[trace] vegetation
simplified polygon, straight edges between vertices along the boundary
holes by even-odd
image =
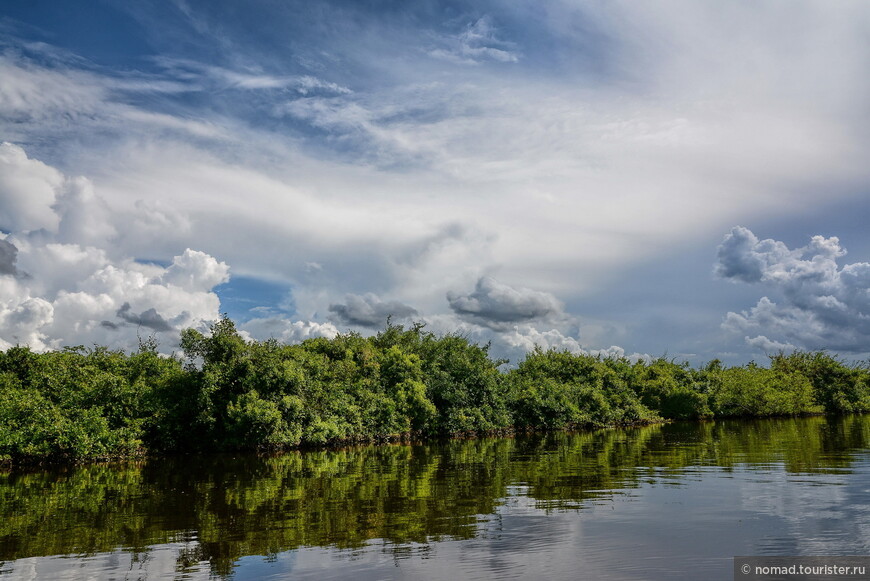
[[[13,462],[133,456],[153,452],[267,449],[510,430],[542,430],[650,423],[668,419],[851,413],[870,411],[870,369],[848,364],[823,351],[773,355],[770,366],[723,367],[718,360],[698,369],[663,358],[650,362],[539,350],[530,353],[515,369],[502,371],[503,362],[490,358],[487,346],[477,345],[458,335],[436,336],[417,324],[408,329],[392,324],[372,338],[350,333],[331,339],[317,338],[295,345],[245,340],[226,317],[204,334],[192,329],[183,331],[181,345],[186,358],[160,356],[154,341],[144,341],[135,354],[79,347],[39,354],[26,347],[14,347],[0,354],[0,461]]]

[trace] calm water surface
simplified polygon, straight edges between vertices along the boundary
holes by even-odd
[[[273,457],[235,456],[183,458],[42,471],[0,473],[0,580],[139,579],[501,579],[731,579],[734,555],[870,555],[870,415],[837,419],[819,418],[667,425],[621,430],[293,453]]]

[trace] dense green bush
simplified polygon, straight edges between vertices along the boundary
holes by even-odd
[[[817,352],[796,352],[786,355],[782,353],[771,357],[771,368],[788,375],[800,375],[807,378],[811,383],[814,402],[823,407],[827,413],[845,413],[870,411],[870,374],[866,367],[848,366],[837,358],[823,351]]]
[[[597,426],[648,422],[660,419],[656,413],[643,404],[630,386],[630,368],[625,361],[599,358],[588,355],[577,355],[562,351],[535,349],[516,368],[508,373],[509,399],[512,414],[518,427],[545,428],[560,428],[574,426]]]
[[[712,396],[716,415],[724,417],[735,416],[786,416],[822,412],[822,408],[814,403],[812,383],[806,377],[798,373],[789,374],[775,369],[761,368],[751,364],[741,368],[732,368],[721,371],[720,381]]]
[[[333,339],[317,338],[293,345],[245,340],[226,317],[204,333],[189,328],[182,333],[183,358],[161,356],[154,341],[143,341],[136,353],[78,347],[38,354],[23,346],[0,352],[0,461],[97,458],[156,452],[248,449],[268,449],[512,429],[548,429],[646,423],[663,420],[742,416],[779,416],[870,411],[870,373],[865,366],[851,366],[824,352],[773,355],[770,368],[754,365],[725,368],[717,360],[700,369],[662,358],[649,362],[536,349],[512,370],[499,369],[505,362],[491,359],[488,349],[456,334],[436,336],[417,324],[409,328],[391,324],[372,338],[349,332]]]
[[[99,348],[88,350],[81,347],[70,348],[62,351],[37,354],[24,347],[13,347],[0,355],[0,458],[76,458],[127,455],[141,451],[149,413],[150,392],[155,384],[142,370],[144,353],[128,356],[123,353]]]
[[[679,365],[662,357],[647,365],[639,362],[633,366],[633,387],[640,397],[642,403],[651,409],[658,411],[664,419],[696,419],[713,416],[709,404],[708,382],[705,373],[691,369],[687,364]]]

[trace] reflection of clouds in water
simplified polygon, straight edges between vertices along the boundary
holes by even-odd
[[[635,437],[645,436],[642,445],[618,431],[551,438],[456,442],[441,446],[365,448],[364,463],[351,451],[285,457],[270,467],[259,462],[225,462],[188,474],[172,463],[163,467],[181,482],[229,482],[215,474],[263,472],[251,485],[274,482],[274,474],[295,474],[340,460],[343,468],[302,478],[292,490],[313,505],[296,533],[284,538],[277,532],[295,521],[285,520],[288,504],[259,497],[258,518],[223,521],[224,510],[238,518],[237,504],[225,505],[222,494],[202,496],[212,508],[201,515],[184,513],[166,522],[162,532],[198,530],[204,522],[220,522],[206,534],[210,541],[157,545],[137,555],[117,550],[88,557],[19,559],[0,565],[0,580],[105,578],[142,579],[204,579],[220,571],[226,571],[237,554],[232,581],[271,579],[396,579],[581,578],[630,580],[695,579],[699,570],[714,571],[709,578],[730,578],[731,557],[742,554],[870,554],[870,458],[862,458],[863,435],[846,445],[837,439],[809,444],[802,438],[818,420],[777,423],[796,438],[774,438],[769,431],[751,431],[756,424],[727,424],[736,430],[714,432],[719,467],[708,464],[705,449],[697,449],[695,431],[671,425],[632,432]],[[345,493],[371,482],[363,475],[375,466],[384,469],[377,482],[398,483],[409,495],[398,494],[392,485],[362,495],[355,505]],[[801,451],[801,461],[784,462],[776,444]],[[243,546],[219,537],[242,531],[248,536]],[[747,453],[759,441],[774,447],[761,453]],[[181,561],[193,563],[190,573],[174,571]],[[427,543],[398,543],[389,539],[428,539]],[[488,472],[498,462],[504,462],[500,475]],[[340,513],[359,517],[336,520],[329,516]],[[393,472],[387,466],[412,466],[405,471]],[[349,532],[354,526],[366,528],[357,537]],[[324,530],[317,529],[325,517],[332,524]],[[354,549],[337,549],[358,542],[366,543]],[[390,522],[382,526],[376,522],[379,514]],[[324,493],[333,501],[316,504]],[[371,503],[384,501],[380,514]],[[39,547],[25,554],[41,554]],[[128,542],[119,535],[114,543]]]
[[[525,486],[512,487],[496,515],[481,525],[480,535],[476,539],[432,544],[429,552],[409,551],[406,558],[396,560],[376,545],[350,560],[325,549],[299,551],[294,576],[338,579],[364,572],[363,579],[524,578],[581,578],[635,580],[660,579],[697,579],[697,571],[710,571],[709,578],[730,578],[732,556],[742,554],[867,554],[870,525],[870,488],[866,484],[870,464],[857,463],[852,474],[788,474],[776,465],[762,471],[738,469],[730,473],[713,469],[692,471],[682,482],[676,474],[664,479],[652,477],[630,494],[587,503],[581,511],[542,510]],[[254,579],[240,574],[236,580]]]
[[[775,517],[782,525],[777,532],[762,539],[760,554],[834,555],[843,554],[867,554],[870,547],[870,492],[866,485],[870,462],[864,461],[855,464],[853,474],[786,474],[782,472],[766,472],[749,479],[741,488],[741,505],[744,510],[760,515]]]
[[[63,581],[75,581],[83,579],[123,579],[127,581],[166,579],[185,579],[185,581],[204,581],[212,578],[208,563],[194,563],[183,572],[177,572],[178,556],[196,545],[195,543],[170,543],[155,545],[140,553],[120,550],[83,557],[75,556],[29,557],[2,564],[0,568],[0,577],[5,581],[33,581],[42,580]]]
[[[759,472],[750,472],[749,477],[740,488],[742,506],[745,510],[778,517],[790,522],[798,523],[802,520],[813,518],[823,518],[843,505],[845,498],[845,485],[849,481],[843,475],[817,474],[812,476],[788,474],[780,470]]]
[[[582,536],[576,529],[581,523],[570,514],[545,515],[540,512],[536,516],[524,515],[499,522],[497,518],[487,522],[481,536],[472,540],[434,543],[428,546],[412,545],[402,557],[398,557],[388,549],[392,547],[379,541],[370,544],[368,550],[339,552],[322,548],[308,548],[295,551],[295,563],[283,563],[288,554],[280,555],[271,574],[276,578],[313,578],[320,580],[356,579],[364,581],[379,579],[517,579],[540,578],[560,579],[577,578],[577,570],[587,570],[581,562],[578,566],[578,552],[572,541]],[[261,579],[240,567],[234,581]],[[606,576],[593,575],[589,578],[607,579]]]
[[[490,523],[478,538],[471,541],[460,552],[459,558],[468,569],[486,568],[493,578],[511,578],[514,574],[524,577],[533,571],[542,578],[563,578],[564,574],[558,571],[567,563],[576,564],[575,556],[567,553],[568,549],[563,540],[579,537],[573,525],[580,525],[576,518],[554,518],[539,511],[525,513],[524,507],[519,515],[510,510],[500,512],[499,517]],[[534,562],[534,568],[529,568]]]
[[[393,579],[583,578],[633,580],[658,579],[694,579],[698,570],[714,571],[709,578],[727,578],[732,556],[739,554],[867,554],[870,528],[870,487],[866,485],[870,462],[858,461],[850,474],[787,474],[781,466],[769,465],[762,470],[739,468],[730,472],[714,469],[688,470],[681,479],[678,471],[663,478],[652,475],[630,493],[590,500],[579,511],[543,507],[528,485],[511,485],[494,514],[480,515],[477,538],[396,545],[382,539],[371,540],[365,547],[349,550],[326,547],[309,547],[283,552],[271,557],[252,555],[237,560],[233,581],[294,578],[325,580],[353,578],[362,580]],[[125,579],[209,579],[209,564],[200,562],[184,573],[176,571],[179,554],[197,554],[196,543],[170,543],[156,546],[138,556],[121,550],[83,558],[29,558],[5,563],[0,578],[10,580],[103,578],[123,570]]]

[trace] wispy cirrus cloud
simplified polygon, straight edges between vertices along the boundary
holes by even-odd
[[[256,67],[237,69],[181,58],[158,57],[153,60],[162,68],[169,77],[190,90],[218,90],[233,89],[257,91],[262,90],[291,89],[302,95],[306,95],[316,92],[322,92],[328,94],[348,94],[353,92],[347,87],[321,79],[309,74],[295,75],[275,75],[266,73]]]
[[[500,39],[497,28],[494,24],[491,16],[485,15],[467,24],[463,30],[457,34],[448,36],[442,36],[437,40],[441,47],[431,49],[427,51],[430,56],[461,64],[478,64],[483,61],[491,61],[507,63],[516,63],[520,56],[514,43]]]

